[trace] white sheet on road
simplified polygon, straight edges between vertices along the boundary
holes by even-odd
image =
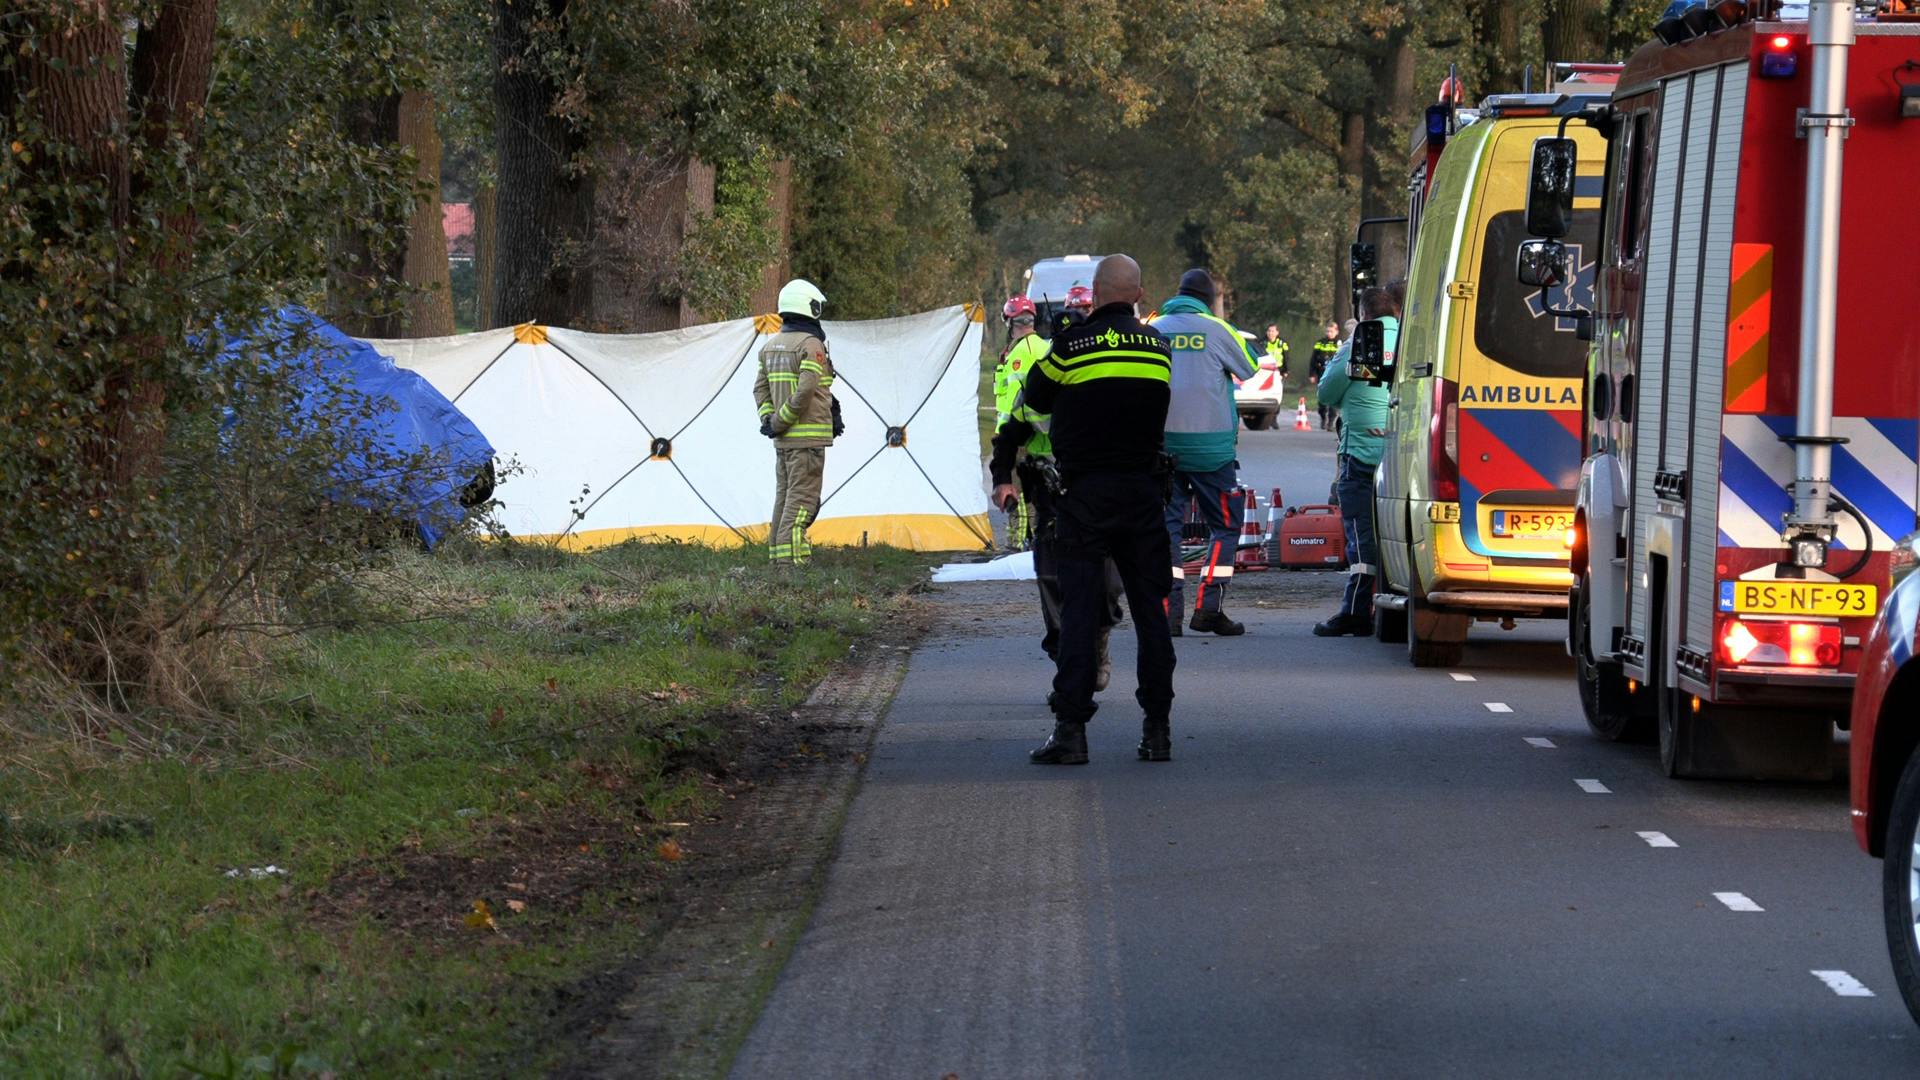
[[[1036,578],[1032,551],[1016,553],[986,562],[954,563],[942,566],[933,571],[932,582],[937,583],[948,583],[982,581],[1009,581],[1032,580]]]

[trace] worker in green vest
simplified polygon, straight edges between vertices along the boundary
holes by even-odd
[[[1020,391],[1030,371],[1048,351],[1049,343],[1036,332],[1037,308],[1025,295],[1014,295],[1003,304],[1003,315],[1008,325],[1009,341],[995,370],[994,385],[996,412],[996,433],[1002,430],[1013,416]],[[1033,498],[1023,496],[1008,515],[1008,547],[1017,549],[1031,546],[1034,538]],[[1034,456],[1046,456],[1048,449],[1030,450]],[[1036,438],[1043,441],[1046,435],[1042,431]]]

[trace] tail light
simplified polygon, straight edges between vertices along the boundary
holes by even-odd
[[[1721,658],[1730,665],[1753,664],[1812,668],[1837,668],[1842,657],[1842,630],[1838,624],[1795,621],[1764,621],[1727,618],[1722,623],[1719,641]]]
[[[1437,377],[1433,382],[1432,415],[1430,422],[1428,457],[1431,483],[1431,498],[1437,501],[1454,502],[1459,500],[1458,423],[1457,383]]]

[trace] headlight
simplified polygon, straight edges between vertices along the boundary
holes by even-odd
[[[1894,546],[1890,556],[1890,571],[1892,583],[1897,585],[1920,564],[1920,531],[1909,535]]]

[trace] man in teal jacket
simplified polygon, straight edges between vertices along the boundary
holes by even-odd
[[[1312,628],[1317,636],[1368,635],[1372,633],[1377,551],[1374,512],[1374,475],[1385,448],[1390,392],[1388,386],[1375,386],[1350,378],[1350,339],[1328,364],[1319,382],[1318,399],[1321,405],[1341,411],[1336,492],[1345,533],[1349,575],[1340,612]],[[1399,307],[1388,289],[1374,287],[1362,291],[1362,318],[1378,319],[1384,323],[1385,353],[1391,358],[1397,347]]]
[[[1231,580],[1245,505],[1229,494],[1237,483],[1237,409],[1234,397],[1235,380],[1253,377],[1258,364],[1239,331],[1212,313],[1215,286],[1209,272],[1194,268],[1182,276],[1178,294],[1162,305],[1152,325],[1168,337],[1172,345],[1171,401],[1165,427],[1165,451],[1174,458],[1173,493],[1167,507],[1166,520],[1174,565],[1168,613],[1171,633],[1179,636],[1185,612],[1185,566],[1180,549],[1188,500],[1196,501],[1210,530],[1198,578],[1195,609],[1189,625],[1192,630],[1230,636],[1245,633],[1245,626],[1229,618],[1223,610],[1224,593]]]

